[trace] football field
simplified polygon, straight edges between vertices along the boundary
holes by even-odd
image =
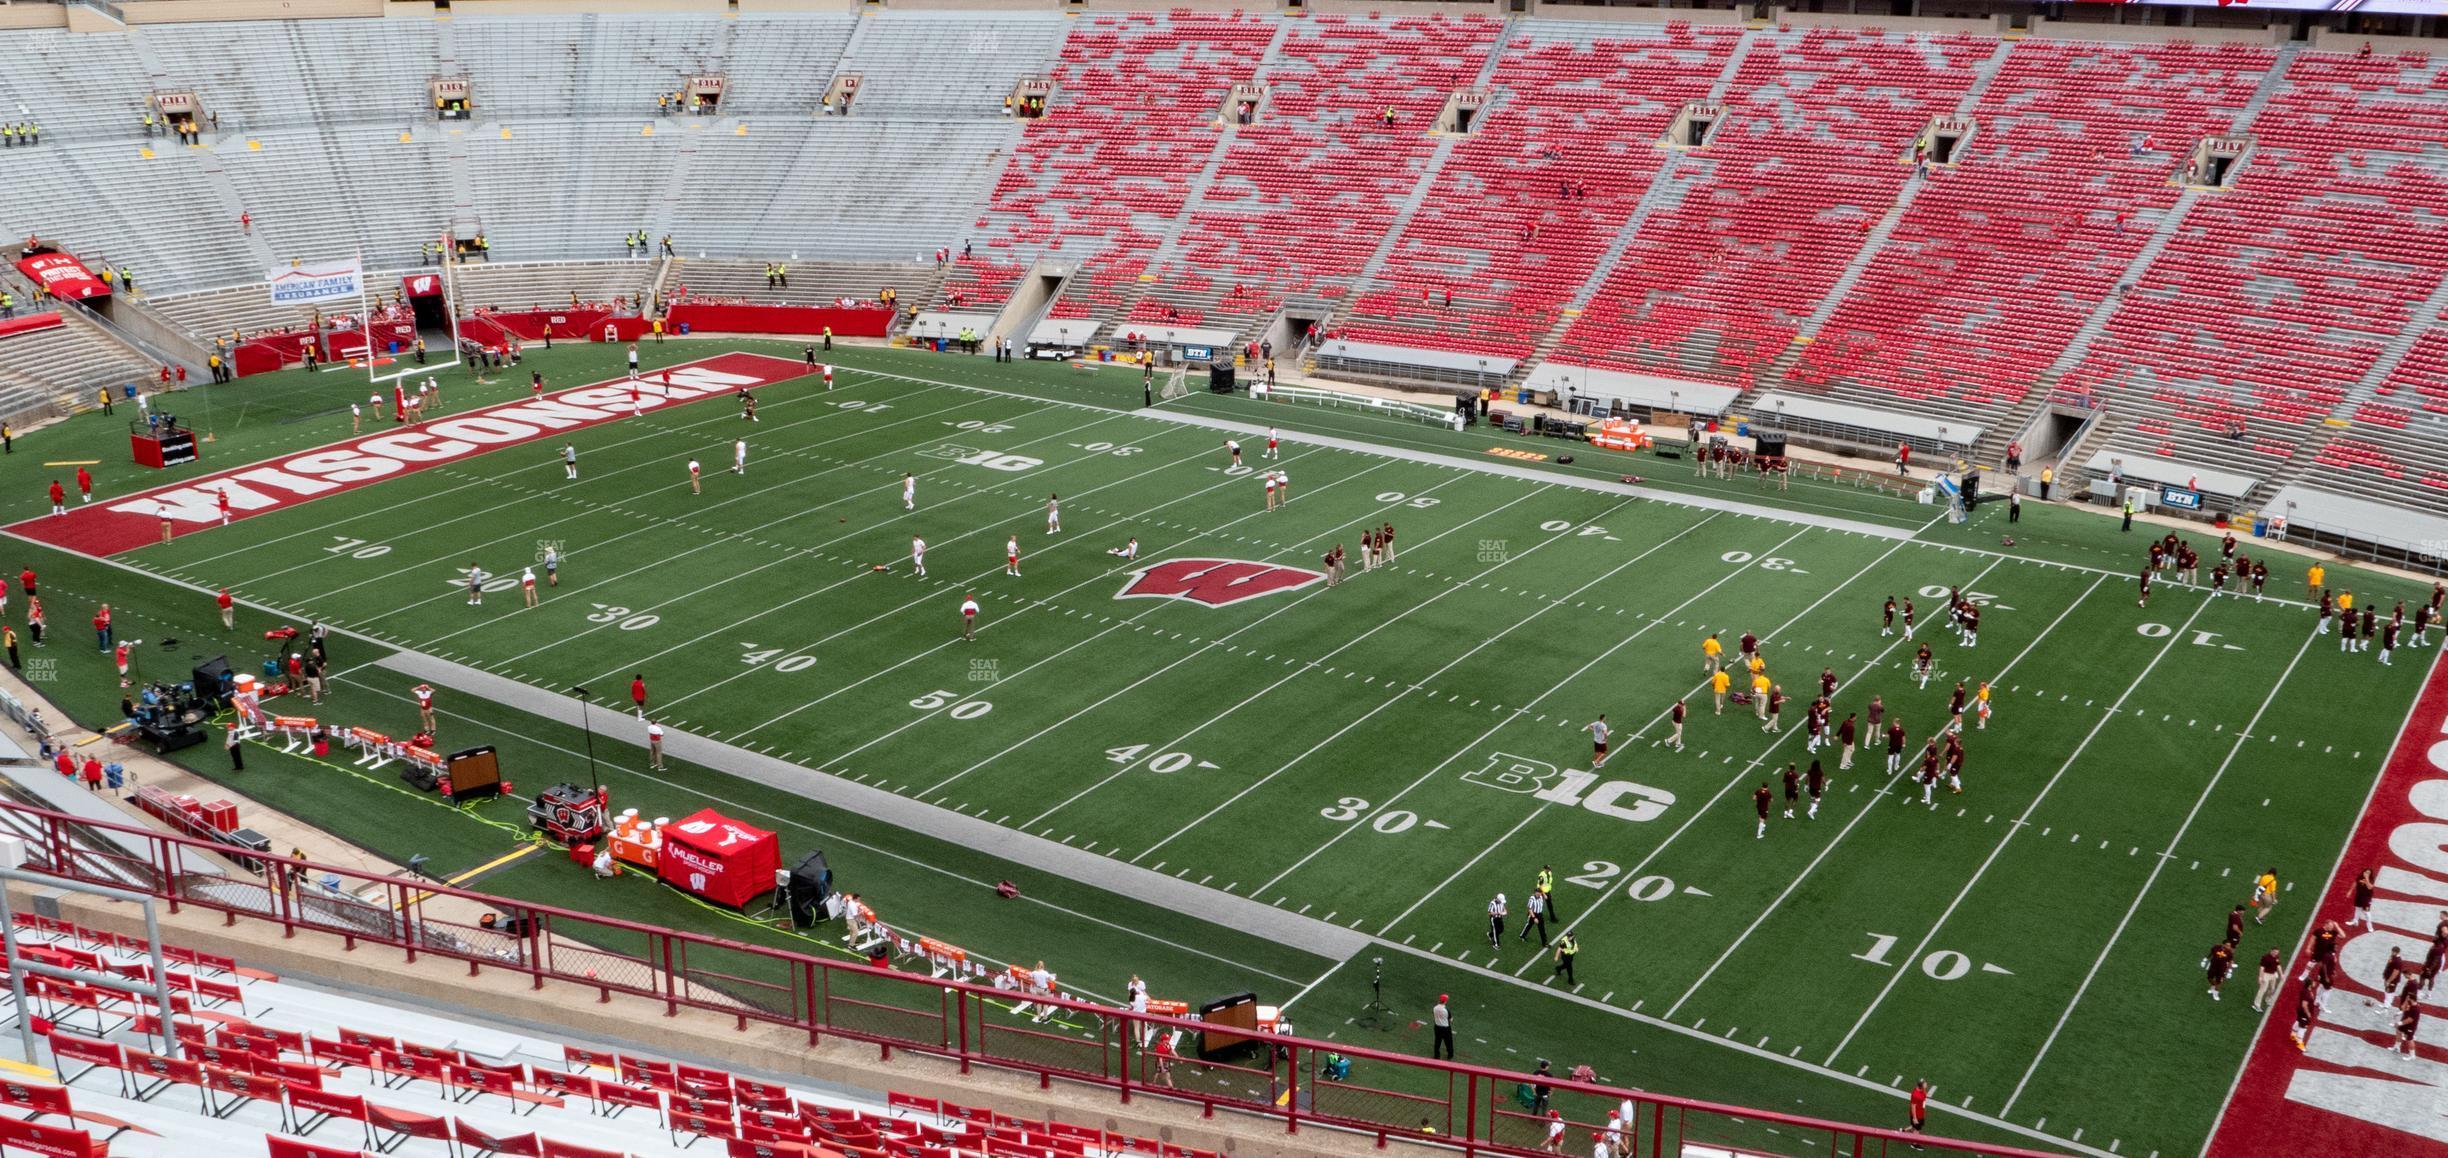
[[[1189,924],[1164,936],[1218,956],[1175,979],[1142,967],[1160,998],[1248,978],[1312,1035],[1425,1053],[1419,1018],[1439,991],[1458,994],[1466,1060],[1527,1070],[1538,1056],[1640,1087],[1810,1113],[1901,1115],[1901,1091],[1931,1080],[1939,1131],[2085,1153],[2177,1156],[2202,1149],[2253,1030],[2251,962],[2293,945],[2437,650],[2349,654],[2312,629],[2300,556],[2273,552],[2267,598],[2216,596],[2165,579],[2140,608],[2133,579],[2147,529],[2035,504],[2014,528],[1998,503],[1957,527],[1910,500],[1850,487],[1695,482],[1684,465],[1587,451],[1575,472],[1483,453],[1558,445],[1202,396],[1141,412],[1135,376],[866,353],[844,356],[835,390],[798,377],[759,388],[755,423],[722,391],[451,459],[112,554],[117,563],[348,633],[555,694],[579,684],[620,710],[637,675],[664,727],[1091,854],[1366,939],[1347,959],[1268,949],[1266,930]],[[1790,702],[1770,732],[1748,704],[1711,704],[1700,641],[1750,632]],[[1837,721],[1879,699],[1910,737],[1898,772],[1867,733],[1851,767],[1807,746],[1802,716],[1827,673]],[[2199,965],[2258,872],[2273,865],[2289,890],[2237,950],[2239,974],[2213,1003]],[[1966,715],[1961,793],[1911,780],[1958,685],[1992,687],[1993,716]],[[1557,877],[1556,920],[1581,946],[1569,981],[1522,919],[1539,870]],[[129,584],[137,608],[207,603],[170,585],[44,551],[80,585]],[[463,823],[439,808],[407,822],[324,801],[371,846]],[[295,453],[348,436],[345,413],[283,427],[262,452]],[[396,715],[408,682],[365,673],[342,693]],[[1782,772],[1819,760],[1826,798],[1788,810]],[[1939,621],[1951,588],[1983,609],[1976,648]],[[508,704],[482,704],[485,727],[574,739]],[[2383,610],[2428,588],[2363,573],[2348,580]],[[1360,530],[1391,524],[1394,558],[1363,570]],[[518,578],[551,551],[560,577],[526,607]],[[1122,964],[1079,961],[1084,992],[1118,993]],[[1364,1023],[1374,956],[1399,1017]],[[464,388],[452,411],[524,397],[513,384]],[[1915,635],[1880,630],[1887,597],[1918,605]],[[628,722],[605,725],[608,763],[638,764]],[[1125,877],[1073,880],[1087,916]],[[1613,752],[1595,768],[1588,725],[1605,717]],[[1282,470],[1289,498],[1269,510],[1265,471]],[[1330,584],[1321,557],[1340,543],[1348,573]],[[759,806],[788,821],[803,805],[772,793]],[[1680,748],[1667,743],[1676,702],[1690,709]],[[1488,935],[1496,895],[1510,908],[1501,943]],[[1926,683],[1913,672],[1919,642],[1935,653]],[[1264,459],[1268,423],[1282,426],[1280,458]]]

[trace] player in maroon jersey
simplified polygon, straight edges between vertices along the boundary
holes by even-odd
[[[2232,945],[2223,942],[2213,946],[2204,963],[2209,984],[2209,994],[2213,1000],[2220,1000],[2223,984],[2232,971],[2234,962],[2234,950]]]
[[[1754,798],[1758,820],[1756,838],[1764,838],[1768,818],[1771,806],[1772,795],[1768,782],[1762,780],[1754,794]]]

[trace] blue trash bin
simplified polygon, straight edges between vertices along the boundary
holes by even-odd
[[[682,335],[688,335],[691,331],[691,323],[678,323],[678,333]]]
[[[2270,522],[2265,516],[2255,516],[2252,523],[2251,532],[2254,537],[2265,537]]]
[[[133,400],[138,396],[139,388],[136,384],[128,384],[123,386],[124,396],[126,399]]]
[[[401,348],[399,342],[395,339],[388,342],[388,353],[395,356],[400,353]]]

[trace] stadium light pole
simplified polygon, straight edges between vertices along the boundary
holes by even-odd
[[[596,759],[592,744],[591,719],[589,709],[592,692],[583,686],[573,686],[568,690],[580,702],[582,727],[585,737],[585,746],[589,767],[590,787],[599,800],[601,796],[596,764]]]

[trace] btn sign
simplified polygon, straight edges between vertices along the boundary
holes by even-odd
[[[1662,816],[1677,799],[1672,792],[1623,780],[1602,780],[1597,771],[1560,769],[1551,763],[1499,752],[1491,754],[1483,767],[1464,774],[1463,781],[1513,793],[1531,795],[1540,800],[1569,807],[1577,805],[1600,814],[1631,822],[1646,822]]]

